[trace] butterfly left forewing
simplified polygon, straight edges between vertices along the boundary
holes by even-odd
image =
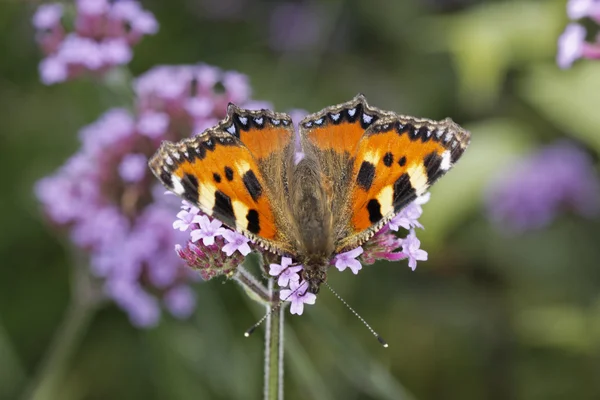
[[[265,161],[275,152],[266,145],[256,151],[264,157],[257,158],[240,139],[241,135],[237,135],[227,130],[231,121],[231,114],[221,124],[202,133],[195,137],[183,140],[177,143],[164,142],[149,162],[149,166],[157,178],[170,190],[200,208],[204,213],[220,220],[229,227],[242,233],[265,247],[281,253],[293,253],[293,246],[282,227],[286,226],[286,214],[281,214],[275,204],[273,191],[263,174],[264,166],[260,163]]]
[[[354,248],[366,241],[386,223],[418,196],[424,194],[431,185],[454,165],[469,144],[471,134],[449,119],[437,121],[400,116],[389,116],[379,120],[366,131],[358,144],[353,161],[352,180],[349,191],[350,207],[350,219],[336,243],[336,252]]]

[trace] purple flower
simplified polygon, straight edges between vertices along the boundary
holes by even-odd
[[[299,281],[300,278],[298,274],[303,268],[302,265],[298,265],[292,266],[292,259],[288,257],[282,257],[281,264],[270,264],[269,275],[274,276],[278,276],[278,282],[279,286],[283,287],[287,287],[291,281]]]
[[[185,231],[189,229],[192,224],[196,223],[195,219],[198,217],[199,210],[195,207],[187,207],[186,209],[182,209],[177,215],[177,220],[173,224],[173,228],[181,231]]]
[[[335,256],[335,267],[340,271],[344,271],[347,267],[350,268],[355,275],[359,273],[358,272],[362,267],[361,263],[355,258],[359,257],[363,252],[363,248],[359,246],[356,248],[347,252],[341,253]]]
[[[48,30],[55,27],[56,25],[60,24],[60,20],[63,14],[63,5],[59,3],[51,3],[49,4],[43,4],[39,6],[34,15],[32,20],[35,28],[39,30]]]
[[[43,83],[48,85],[64,81],[68,78],[68,70],[66,64],[56,57],[48,57],[40,62],[39,69],[41,79]]]
[[[137,128],[140,133],[147,136],[151,138],[159,138],[163,136],[166,132],[169,126],[169,118],[168,114],[161,112],[156,112],[149,110],[141,114],[138,120]]]
[[[420,248],[420,240],[416,236],[414,230],[411,230],[409,234],[406,238],[402,240],[402,252],[407,256],[409,260],[408,264],[410,268],[414,271],[417,265],[417,261],[426,261],[428,257],[428,253]]]
[[[242,235],[236,232],[226,229],[220,231],[222,236],[228,243],[221,249],[229,256],[230,256],[237,251],[244,256],[248,255],[251,251],[249,244],[248,246],[249,239]]]
[[[559,38],[558,42],[557,63],[560,68],[569,68],[573,63],[576,60],[582,56],[586,34],[585,28],[579,24],[571,23],[566,28],[563,34]]]
[[[215,244],[215,237],[220,236],[224,232],[220,229],[222,224],[219,220],[215,219],[210,220],[206,215],[199,215],[194,218],[193,222],[194,222],[199,224],[199,229],[195,229],[191,231],[191,238],[192,242],[196,242],[201,239],[204,245],[209,246]]]
[[[180,285],[171,289],[165,294],[164,299],[165,305],[172,315],[178,318],[186,318],[191,315],[195,308],[196,299],[190,287],[184,285]]]
[[[282,289],[280,292],[280,299],[291,302],[290,311],[293,314],[301,315],[303,312],[304,304],[314,304],[316,300],[316,295],[307,291],[308,285],[303,282],[301,283],[297,281],[291,280],[289,289]]]
[[[270,31],[270,44],[273,49],[277,51],[309,51],[320,42],[322,34],[323,24],[323,12],[317,8],[307,4],[287,2],[282,2],[276,6],[271,16]]]
[[[584,150],[568,141],[560,141],[543,148],[515,163],[511,170],[505,171],[492,180],[487,191],[487,207],[490,218],[502,229],[512,231],[522,231],[541,228],[548,225],[558,214],[567,210],[571,210],[585,217],[593,217],[600,214],[600,181],[591,158]]]
[[[129,63],[132,57],[131,46],[138,42],[144,35],[157,33],[158,25],[152,14],[141,9],[140,4],[132,0],[125,0],[117,2],[109,2],[105,0],[78,0],[76,4],[76,12],[64,26],[75,26],[74,31],[66,32],[60,22],[64,11],[60,4],[40,5],[33,18],[33,23],[37,30],[37,40],[46,58],[39,66],[42,82],[46,84],[51,84],[75,78],[87,73],[102,74],[115,66]]]
[[[570,19],[577,20],[585,17],[589,17],[598,21],[600,14],[600,1],[596,0],[569,0],[567,3],[567,13]]]
[[[144,177],[146,173],[147,169],[147,165],[148,159],[144,154],[127,154],[122,160],[119,166],[119,173],[122,179],[126,182],[137,182],[141,181]]]

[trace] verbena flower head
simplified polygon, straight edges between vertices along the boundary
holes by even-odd
[[[188,71],[177,83],[180,91],[167,99],[157,86],[141,89],[138,84],[153,76],[153,70],[137,79],[138,96],[134,113],[121,109],[109,110],[93,123],[80,130],[81,148],[54,174],[36,183],[35,191],[49,220],[68,232],[73,242],[89,255],[91,271],[104,280],[105,293],[127,312],[132,322],[138,326],[151,326],[158,322],[162,306],[176,317],[187,317],[194,309],[195,300],[189,284],[198,279],[198,275],[184,265],[194,266],[197,260],[209,261],[209,266],[197,266],[201,277],[209,279],[218,273],[229,276],[250,251],[249,240],[232,231],[226,232],[217,221],[210,221],[189,203],[180,208],[180,201],[173,195],[165,195],[161,186],[154,181],[146,162],[162,140],[178,140],[191,135],[197,125],[221,118],[224,112],[223,100],[235,98],[243,104],[249,103],[250,87],[242,74],[224,72],[211,66],[158,67],[164,72]],[[208,111],[199,115],[184,107],[191,100],[201,100],[207,104]],[[87,13],[93,18],[104,9],[88,4]],[[202,80],[202,90],[198,90],[196,76],[206,76],[209,71],[212,80]],[[179,211],[178,218],[173,224],[173,215]]]
[[[251,244],[248,238],[223,226],[220,221],[206,215],[183,200],[181,208],[173,225],[174,230],[187,232],[189,235],[187,243],[176,247],[177,252],[187,265],[199,271],[205,280],[218,276],[232,277],[237,267],[251,250],[259,252],[267,252],[259,246]],[[407,259],[409,267],[414,270],[418,261],[427,260],[427,253],[420,248],[420,243],[413,228],[423,226],[417,221],[422,213],[421,205],[429,201],[429,193],[418,198],[397,216],[395,224],[391,221],[369,240],[360,247],[338,254],[332,258],[331,265],[342,271],[349,269],[356,275],[362,269],[362,265],[372,264],[377,260],[397,261]],[[308,284],[302,278],[303,267],[288,256],[282,256],[280,263],[270,263],[266,272],[277,280],[280,289],[280,298],[291,303],[290,312],[299,315],[303,313],[304,304],[315,304],[316,294],[307,292]],[[399,238],[391,230],[398,231],[401,226],[410,231],[405,238]],[[267,253],[268,259],[273,259],[274,255]],[[208,243],[203,241],[208,238]]]
[[[158,24],[152,13],[143,9],[136,0],[123,0],[115,2],[107,0],[78,0],[73,7],[57,3],[40,5],[33,17],[32,22],[37,31],[37,40],[46,58],[39,65],[41,80],[46,84],[54,84],[89,73],[98,75],[104,73],[115,66],[126,64],[132,59],[132,48],[144,35],[155,34],[158,30]],[[74,15],[73,21],[63,21],[68,15]],[[67,31],[66,26],[74,26],[74,31]],[[66,12],[68,8],[74,8],[70,12]]]
[[[490,218],[501,228],[512,231],[523,231],[545,227],[564,211],[572,211],[584,217],[597,216],[600,212],[600,180],[590,157],[583,149],[568,141],[560,141],[543,148],[517,162],[515,166],[508,171],[504,171],[488,186],[487,207]]]

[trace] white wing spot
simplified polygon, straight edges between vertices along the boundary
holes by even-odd
[[[347,111],[349,116],[352,117],[354,116],[356,112],[356,108],[351,108],[353,109],[350,109]]]
[[[277,126],[278,125],[282,122],[278,119],[272,119],[271,122],[272,124]]]
[[[373,116],[367,115],[368,114],[363,114],[362,118],[363,118],[364,123],[367,124],[371,123],[372,119],[373,121]]]
[[[232,125],[226,128],[227,132],[228,132],[233,135],[236,133],[236,129],[234,125],[232,123]]]
[[[185,191],[184,187],[183,186],[179,177],[173,174],[172,173],[171,178],[173,186],[173,191],[178,195],[183,195]]]
[[[174,163],[173,159],[169,156],[168,155],[165,159],[165,160],[167,164],[172,166]]]
[[[245,117],[239,116],[238,118],[240,122],[244,125],[247,125],[248,119],[249,118]]]
[[[335,121],[338,121],[340,117],[341,114],[339,113],[334,113],[336,114],[331,114],[331,118]]]
[[[441,169],[445,171],[449,170],[451,166],[451,152],[448,150],[446,150],[442,155],[442,160],[440,166]]]
[[[451,132],[447,132],[444,138],[445,143],[450,141],[452,137],[452,133]]]
[[[317,125],[321,125],[323,122],[323,118],[320,118],[318,119],[313,122]]]
[[[254,118],[255,123],[259,124],[257,125],[262,125],[264,121],[263,118],[264,117],[260,117],[258,118]]]

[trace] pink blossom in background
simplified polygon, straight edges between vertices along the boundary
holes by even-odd
[[[152,13],[143,9],[136,0],[123,0],[115,2],[106,0],[77,0],[74,5],[64,5],[57,3],[40,5],[32,18],[32,22],[37,31],[37,41],[46,58],[40,62],[39,69],[41,79],[44,84],[54,84],[78,77],[87,73],[101,74],[116,66],[128,64],[132,57],[132,46],[139,42],[143,36],[154,34],[158,31],[158,24]],[[67,9],[71,9],[75,19],[66,24],[64,20]],[[74,30],[67,32],[64,26],[74,26]]]
[[[204,221],[197,208],[185,203],[182,207],[174,195],[167,195],[148,169],[147,162],[162,140],[176,141],[194,135],[197,124],[220,119],[225,115],[227,102],[234,98],[241,102],[240,106],[250,102],[251,89],[245,76],[206,65],[186,66],[159,67],[139,77],[134,86],[137,95],[135,113],[117,108],[109,110],[79,132],[81,147],[57,172],[36,182],[35,192],[49,220],[68,232],[73,243],[89,255],[91,271],[104,281],[105,293],[127,312],[133,324],[140,326],[151,326],[159,322],[162,307],[176,317],[186,317],[193,311],[195,300],[189,285],[201,277],[207,279],[219,274],[230,276],[251,250],[248,239],[232,231],[225,231],[218,221]],[[184,105],[195,98],[205,103],[206,112],[193,114]],[[86,17],[97,18],[104,10],[86,3]],[[190,232],[205,229],[198,243],[189,242]],[[162,85],[156,80],[157,70],[161,77],[169,76],[170,85]],[[197,273],[185,265],[194,266],[195,261]]]

